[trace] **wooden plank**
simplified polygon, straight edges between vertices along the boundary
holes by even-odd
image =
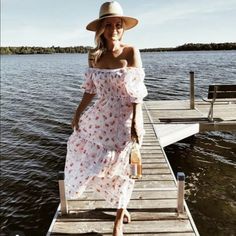
[[[203,116],[199,111],[195,110],[164,110],[162,111],[152,111],[151,116],[152,114],[153,119],[158,120],[162,119],[163,118],[194,118],[203,117]]]
[[[168,209],[172,208],[176,209],[177,203],[176,199],[141,199],[135,200],[137,199],[131,199],[128,206],[129,209],[157,209],[159,208],[164,209]],[[109,206],[105,200],[89,200],[71,201],[69,199],[68,203],[68,207],[69,211],[84,210],[88,209],[105,208],[114,208],[111,206]]]
[[[164,157],[163,158],[159,158],[151,159],[143,157],[142,159],[142,163],[145,164],[155,164],[162,163],[166,163],[166,161]]]
[[[147,130],[145,127],[145,132],[144,136],[146,137],[154,135],[155,133],[153,129],[151,130]]]
[[[129,236],[195,236],[197,235],[193,233],[192,233],[180,232],[182,233],[148,233],[148,235],[146,233],[144,234],[140,233],[136,234],[138,233],[132,234],[133,233],[127,235]],[[101,234],[93,233],[92,234],[88,233],[89,234],[85,233],[87,234],[77,234],[77,236],[81,235],[82,236],[94,236],[98,235],[97,236],[101,235],[108,236],[114,236],[110,233],[105,233]],[[68,234],[54,233],[53,233],[50,235],[57,236],[68,236]]]
[[[149,138],[146,136],[144,136],[143,141],[144,142],[148,142],[149,141],[153,144],[154,142],[154,144],[159,142],[156,136],[156,133],[154,136]]]
[[[150,160],[148,161],[153,160],[154,162],[160,160],[165,160],[164,156],[160,154],[142,154],[142,160]]]
[[[141,150],[144,152],[152,150],[152,151],[161,150],[161,148],[159,144],[158,145],[154,145],[150,146],[152,145],[146,146],[148,145],[142,145]]]
[[[144,234],[139,234],[141,233],[135,234],[129,234],[129,236],[195,236],[197,235],[194,233],[182,232],[180,233],[148,233],[148,235],[146,233]],[[110,236],[112,236],[111,234]]]
[[[155,144],[156,142],[156,144],[160,142],[159,141],[156,136],[152,138],[144,138],[143,143],[149,143],[147,142],[154,143]]]
[[[159,146],[159,144],[160,146],[159,141],[153,141],[143,140],[142,147],[145,146],[153,146],[151,145],[155,146]]]
[[[142,158],[145,159],[145,158],[148,159],[162,159],[164,156],[162,152],[151,153],[151,152],[146,153],[142,153],[142,148],[141,150]]]
[[[142,167],[143,165],[143,168],[147,169],[145,168],[150,169],[155,169],[168,168],[168,167],[167,163],[143,163]]]
[[[149,111],[153,109],[157,110],[164,109],[174,109],[172,110],[181,109],[189,109],[189,101],[187,100],[168,100],[163,100],[159,101],[145,101],[145,104]]]
[[[152,127],[148,128],[145,128],[145,134],[150,134],[148,133],[152,134],[154,131]]]
[[[142,155],[149,156],[165,156],[163,154],[163,150],[162,149],[158,149],[154,150],[153,151],[148,149],[144,150],[141,148],[140,151]]]
[[[132,193],[131,199],[135,200],[142,199],[177,199],[177,189],[173,190],[167,189],[166,191],[165,189],[152,191],[145,191],[145,188],[143,191],[137,190],[136,191],[136,187]],[[75,200],[70,200],[68,201],[73,201],[90,200],[104,200],[104,199],[100,197],[100,195],[96,192],[86,191],[79,199]]]
[[[149,137],[155,136],[155,134],[153,130],[148,132],[145,128],[145,132],[144,137],[148,138]]]
[[[154,154],[161,154],[162,152],[162,150],[160,149],[155,149],[151,150],[149,149],[145,149],[145,150],[141,148],[141,154],[149,154],[147,153]]]
[[[172,180],[156,180],[158,181],[152,180],[147,180],[149,181],[144,180],[140,180],[135,183],[135,187],[138,188],[171,188],[176,186],[174,181]]]
[[[146,128],[145,131],[144,137],[155,136],[155,131],[153,129],[149,131],[148,132]]]
[[[158,141],[156,136],[154,133],[153,135],[145,136],[144,135],[144,140],[147,141]]]
[[[63,215],[59,214],[57,221],[58,222],[66,222],[73,221],[71,222],[85,221],[83,222],[90,221],[94,221],[101,222],[105,220],[108,221],[114,221],[116,216],[116,209],[112,209],[108,211],[107,209],[97,209],[93,210],[82,210],[71,212],[67,215]],[[166,212],[150,211],[150,209],[146,210],[146,209],[142,210],[142,209],[138,210],[138,209],[133,210],[129,209],[129,212],[133,221],[150,220],[150,221],[157,220],[171,220],[178,219],[186,220],[188,219],[186,215],[181,215],[181,217],[178,216],[177,212]]]
[[[146,132],[145,130],[145,135],[147,138],[154,137],[155,137],[155,132],[153,131]]]
[[[142,176],[142,180],[148,181],[146,180],[153,181],[151,180],[158,181],[166,181],[173,180],[173,176],[170,174],[161,174],[157,175],[144,175]]]
[[[171,173],[170,169],[166,168],[164,170],[164,168],[162,169],[143,169],[143,175],[148,174],[148,175],[152,175],[159,174],[157,175],[163,174],[167,174]]]
[[[131,233],[135,234],[144,233],[157,233],[161,233],[188,232],[192,232],[192,228],[190,222],[187,220],[163,220],[159,221],[157,220],[155,221],[134,221],[130,224],[124,225],[124,235]],[[80,234],[83,233],[100,233],[107,234],[112,233],[113,227],[113,223],[105,221],[98,224],[97,222],[58,222],[54,227],[54,233]]]
[[[177,199],[177,189],[175,190],[167,190],[161,189],[163,190],[147,191],[136,191],[136,189],[134,189],[131,199],[147,199],[145,200],[152,199]]]

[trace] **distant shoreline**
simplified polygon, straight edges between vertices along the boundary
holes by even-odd
[[[175,47],[165,48],[152,48],[142,49],[139,51],[144,52],[153,52],[172,51],[203,51],[222,50],[236,50],[236,43],[231,42],[229,43],[214,43],[206,44],[198,43],[196,44],[190,43]]]
[[[49,47],[27,47],[29,46],[14,47],[8,46],[10,47],[0,47],[0,54],[3,55],[27,54],[44,54],[65,53],[88,53],[88,51],[93,47],[87,46],[64,47],[55,46]],[[141,52],[154,52],[175,51],[202,51],[223,50],[236,50],[236,43],[230,42],[228,43],[214,43],[206,44],[198,43],[196,44],[190,43],[175,47],[159,48],[148,48],[140,49]]]

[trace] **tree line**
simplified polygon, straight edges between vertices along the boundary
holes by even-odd
[[[152,52],[169,51],[190,51],[215,50],[236,50],[236,43],[213,43],[207,44],[199,43],[193,44],[195,43],[188,43],[180,46],[169,48],[152,48],[142,49],[139,51],[144,52]]]
[[[36,47],[22,46],[20,47],[1,47],[1,54],[44,54],[63,53],[86,53],[93,47],[85,46],[87,47],[82,46],[66,47],[58,47],[60,46],[54,47],[56,46],[48,47]]]
[[[22,46],[20,47],[1,47],[0,50],[0,54],[42,54],[63,53],[88,53],[88,52],[92,47],[88,46],[84,46],[64,47],[55,46],[49,47],[34,47]],[[196,44],[190,43],[179,46],[167,48],[148,48],[142,49],[139,51],[144,52],[151,52],[172,51],[191,51],[210,50],[236,50],[236,43],[214,43],[206,44],[198,43]]]

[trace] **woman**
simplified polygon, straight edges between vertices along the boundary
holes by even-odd
[[[144,76],[139,51],[121,41],[124,31],[133,27],[139,22],[134,18],[124,16],[120,5],[116,2],[106,2],[101,6],[99,19],[93,21],[87,25],[87,29],[96,32],[95,38],[96,48],[90,51],[89,56],[89,67],[85,74],[85,80],[82,86],[85,90],[82,100],[76,110],[72,123],[74,130],[68,141],[68,146],[65,169],[66,196],[71,199],[76,198],[82,195],[86,187],[91,187],[100,194],[112,206],[117,208],[117,213],[113,231],[113,235],[118,236],[123,235],[122,228],[123,221],[130,222],[131,218],[126,208],[131,197],[134,185],[134,180],[129,178],[129,153],[133,140],[141,142],[144,133],[141,109],[142,100],[147,94],[147,90],[143,82]],[[96,94],[98,99],[88,110],[84,111]]]

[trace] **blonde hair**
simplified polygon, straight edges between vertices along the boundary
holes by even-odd
[[[92,65],[93,66],[94,66],[105,51],[106,51],[105,40],[103,35],[105,28],[103,24],[100,24],[100,28],[99,26],[95,34],[95,39],[94,39],[96,47],[90,50],[89,53],[89,60]]]

